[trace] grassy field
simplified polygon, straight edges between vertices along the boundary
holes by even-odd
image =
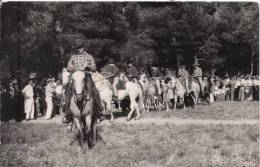
[[[227,101],[219,101],[211,104],[210,106],[205,104],[206,105],[198,105],[196,109],[188,108],[184,109],[180,108],[175,110],[177,111],[161,112],[159,115],[158,112],[152,112],[154,111],[145,114],[145,116],[150,117],[170,118],[171,117],[185,118],[200,119],[221,119],[225,120],[236,119],[258,119],[259,117],[259,102],[255,101],[246,101],[242,102],[234,101],[233,102]]]
[[[0,145],[0,167],[7,167],[13,166],[26,167],[81,167],[85,166],[94,167],[192,167],[215,167],[219,166],[224,167],[257,167],[259,163],[259,159],[258,144],[259,140],[258,127],[251,125],[231,126],[218,125],[202,126],[188,125],[176,126],[167,124],[159,126],[154,124],[146,125],[119,125],[113,124],[99,127],[103,141],[101,141],[84,155],[82,155],[78,144],[68,145],[74,135],[66,131],[66,128],[59,124],[34,124],[4,123],[1,130],[2,138],[2,145]]]

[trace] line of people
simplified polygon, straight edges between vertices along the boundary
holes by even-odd
[[[1,121],[16,121],[18,122],[24,120],[24,119],[28,121],[33,119],[37,119],[39,117],[44,117],[44,119],[50,119],[52,115],[63,113],[60,102],[62,97],[63,91],[62,83],[60,79],[55,80],[55,78],[50,76],[48,78],[44,77],[40,79],[36,77],[36,73],[31,73],[26,81],[24,86],[16,79],[11,79],[9,82],[9,86],[2,80],[0,80],[0,93]]]
[[[29,120],[44,116],[44,119],[50,119],[53,115],[58,114],[63,112],[63,104],[60,103],[65,101],[60,99],[64,98],[64,88],[60,79],[56,79],[50,75],[48,78],[44,77],[40,79],[33,72],[28,78],[25,86],[20,85],[17,79],[12,79],[5,83],[4,80],[0,80],[0,94],[1,120],[4,121],[13,120],[20,121],[24,119]],[[258,76],[245,75],[237,76],[229,76],[221,77],[217,76],[201,77],[202,72],[198,69],[197,74],[201,78],[201,84],[210,84],[209,88],[211,95],[210,102],[221,100],[240,101],[249,100],[247,101],[259,100],[259,87],[260,81]],[[128,62],[128,66],[123,70],[119,70],[116,66],[113,60],[110,60],[107,66],[103,70],[105,73],[106,71],[110,74],[104,74],[107,76],[111,75],[112,76],[118,75],[124,71],[128,78],[133,80],[138,80],[139,72],[144,72],[143,70],[139,71],[134,67],[132,62]],[[178,76],[180,80],[186,88],[189,88],[188,81],[189,74],[185,68],[186,67],[182,65],[177,74],[175,72],[170,74],[167,70],[165,74],[156,67],[152,67],[152,72],[150,75],[151,78],[164,78],[168,75],[173,75]],[[112,85],[113,90],[123,89],[124,85],[120,82],[116,85]],[[112,79],[109,76],[108,79]]]

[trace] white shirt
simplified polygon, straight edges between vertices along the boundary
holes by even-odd
[[[55,89],[55,93],[58,95],[61,95],[63,92],[63,86],[61,85],[57,85]]]
[[[29,83],[28,85],[26,85],[22,91],[23,95],[24,93],[25,98],[33,98],[34,95],[33,90],[33,85],[32,87]]]
[[[259,86],[260,81],[258,80],[254,80],[253,83],[255,86]]]
[[[54,92],[55,92],[55,89],[53,85],[49,83],[48,83],[45,89],[45,96],[48,97],[52,97]]]
[[[241,82],[238,80],[236,80],[235,84],[235,88],[236,88],[241,85]]]
[[[253,86],[253,81],[250,79],[246,80],[246,82],[247,84],[245,85],[249,86]]]
[[[246,80],[242,79],[240,81],[240,86],[246,86]]]

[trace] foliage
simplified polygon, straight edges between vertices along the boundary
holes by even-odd
[[[184,64],[192,65],[194,58],[198,58],[203,66],[203,71],[209,71],[213,68],[230,72],[235,72],[243,70],[248,72],[250,69],[250,62],[254,64],[254,72],[258,72],[258,27],[258,7],[257,3],[232,2],[228,3],[221,2],[217,3],[195,2],[184,3],[178,2],[174,3],[142,2],[88,2],[84,3],[76,2],[10,2],[4,4],[1,9],[2,17],[2,55],[9,55],[9,62],[12,62],[11,69],[22,69],[49,72],[56,72],[60,70],[74,50],[75,45],[81,43],[85,45],[86,50],[96,58],[99,67],[103,66],[107,57],[112,57],[118,61],[124,62],[131,59],[137,67],[141,67],[152,64],[171,68],[179,65],[179,58]]]

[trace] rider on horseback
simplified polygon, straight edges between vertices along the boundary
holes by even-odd
[[[194,69],[193,73],[193,77],[198,83],[200,87],[200,92],[201,94],[203,90],[202,87],[202,74],[203,76],[201,68],[199,66],[198,62],[194,61],[196,62],[193,64]]]
[[[187,66],[184,65],[180,66],[180,67],[178,71],[178,73],[179,79],[186,89],[188,94],[189,90],[188,83],[189,74],[187,70],[186,71],[186,67]]]
[[[126,64],[128,65],[126,72],[128,79],[136,83],[138,83],[138,71],[133,65],[132,61],[130,61]]]
[[[68,63],[67,70],[68,72],[73,74],[74,72],[79,71],[83,71],[91,74],[96,72],[96,66],[94,58],[84,50],[84,46],[82,45],[80,45],[76,48],[78,52],[76,54],[72,55]],[[70,122],[69,109],[69,102],[72,95],[71,79],[66,87],[65,94],[65,112],[66,122]],[[93,88],[90,90],[93,96],[94,102],[97,107],[96,115],[99,117],[102,115],[102,110],[103,110],[100,98],[99,93],[95,87],[94,85]],[[84,99],[88,99],[89,95],[86,91],[83,96]]]
[[[104,66],[101,70],[101,74],[106,78],[107,78],[112,86],[112,89],[114,94],[113,98],[116,102],[117,98],[116,89],[115,81],[114,83],[115,78],[119,76],[119,69],[115,64],[114,59],[110,58],[108,61],[108,64]]]

